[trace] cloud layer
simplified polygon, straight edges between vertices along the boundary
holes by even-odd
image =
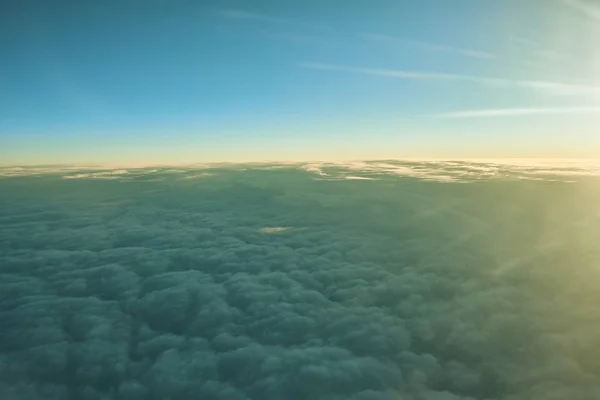
[[[388,161],[338,164],[257,165],[113,170],[48,170],[42,174],[6,174],[0,181],[0,398],[15,399],[313,399],[501,400],[596,399],[600,396],[600,339],[598,282],[599,192],[585,176],[575,174],[575,183],[519,180],[518,174],[546,178],[550,165]],[[584,167],[567,164],[554,167],[554,175]],[[473,179],[477,176],[502,176],[507,171],[518,171],[499,179]],[[203,179],[184,179],[202,173]]]
[[[568,176],[571,182],[600,176],[600,161],[593,159],[484,159],[462,160],[388,160],[366,161],[250,163],[244,164],[226,163],[201,164],[185,166],[176,166],[130,167],[125,168],[104,166],[84,167],[80,166],[0,167],[0,178],[36,177],[41,178],[50,176],[67,180],[105,180],[156,182],[167,181],[174,182],[213,179],[232,172],[259,171],[283,171],[287,172],[300,170],[312,173],[315,179],[332,180],[358,180],[367,181],[387,179],[405,178],[449,182],[474,182],[482,180],[562,180]],[[515,110],[486,110],[461,113],[440,114],[439,117],[455,118],[488,117],[504,114]],[[544,112],[545,109],[528,109],[519,111],[525,115],[529,112]],[[576,109],[583,112],[589,109]]]

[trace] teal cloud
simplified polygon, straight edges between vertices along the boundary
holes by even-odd
[[[118,179],[96,179],[97,170],[22,172],[0,179],[0,395],[10,399],[380,399],[441,400],[596,399],[600,395],[599,308],[597,239],[600,235],[597,207],[600,197],[591,174],[569,174],[569,182],[547,176],[548,168],[454,163],[448,164],[388,162],[344,165],[229,166],[145,169],[103,175]],[[485,171],[486,178],[473,179],[474,171]],[[555,177],[571,167],[554,167]],[[366,176],[373,180],[348,179],[344,176]],[[534,175],[544,180],[519,178]]]

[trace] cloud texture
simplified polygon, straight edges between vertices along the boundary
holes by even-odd
[[[465,163],[403,163],[390,161],[371,163],[270,166],[216,166],[199,169],[71,170],[49,168],[33,174],[11,172],[0,179],[0,399],[189,399],[522,400],[597,400],[600,396],[600,296],[596,286],[599,278],[600,187],[594,174],[569,176],[574,182],[546,179],[550,171],[570,171],[574,167],[523,166]],[[544,180],[522,180],[520,170]],[[472,179],[476,172],[487,179]]]

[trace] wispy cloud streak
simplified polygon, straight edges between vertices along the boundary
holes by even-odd
[[[579,85],[557,82],[551,82],[531,80],[514,80],[499,78],[453,74],[430,72],[361,68],[337,65],[318,63],[305,62],[300,64],[304,68],[358,73],[377,76],[406,79],[425,79],[434,80],[463,81],[493,87],[519,87],[536,90],[547,94],[563,96],[588,95],[600,95],[600,87],[596,86]]]
[[[481,51],[437,44],[389,36],[377,34],[362,34],[361,36],[366,39],[383,43],[396,44],[408,46],[426,51],[456,54],[469,57],[485,59],[491,59],[496,58],[495,54],[488,52]]]
[[[392,77],[396,78],[417,79],[427,79],[450,80],[454,80],[465,79],[465,77],[458,75],[439,73],[421,72],[397,70],[362,68],[328,64],[320,63],[305,62],[300,64],[304,68],[326,70],[351,72],[371,75]]]
[[[443,113],[432,115],[437,118],[477,118],[498,117],[521,116],[549,115],[572,114],[587,114],[600,113],[600,107],[557,107],[555,108],[520,108],[498,109],[472,110]]]
[[[552,94],[564,96],[587,95],[600,94],[600,87],[596,86],[579,85],[555,82],[537,81],[515,81],[516,84],[523,87],[544,91]]]

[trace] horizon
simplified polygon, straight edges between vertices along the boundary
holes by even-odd
[[[574,184],[589,181],[595,182],[600,176],[600,159],[530,159],[506,158],[504,159],[475,159],[465,160],[449,159],[445,160],[437,159],[336,160],[245,162],[187,163],[171,164],[79,164],[12,166],[0,166],[0,179],[17,179],[25,177],[47,177],[63,180],[114,180],[122,182],[162,182],[166,184],[190,180],[216,179],[223,175],[239,176],[243,180],[244,173],[263,172],[302,173],[316,181],[323,180],[330,181],[351,180],[374,181],[404,179],[449,183],[472,183],[491,180],[508,182],[517,180],[555,182]]]
[[[461,158],[457,157],[439,158],[415,157],[402,157],[404,158],[344,159],[305,159],[283,160],[272,159],[239,161],[192,161],[165,163],[145,163],[103,162],[47,163],[17,164],[6,164],[0,163],[0,168],[55,167],[108,168],[129,168],[133,169],[140,168],[165,167],[198,167],[218,165],[291,165],[311,163],[319,163],[335,165],[340,165],[356,163],[366,163],[390,161],[397,162],[421,162],[425,163],[436,162],[460,162],[480,164],[519,165],[533,165],[537,163],[546,163],[556,166],[561,166],[560,162],[583,164],[587,162],[600,163],[600,157],[505,157],[493,158],[479,157]]]

